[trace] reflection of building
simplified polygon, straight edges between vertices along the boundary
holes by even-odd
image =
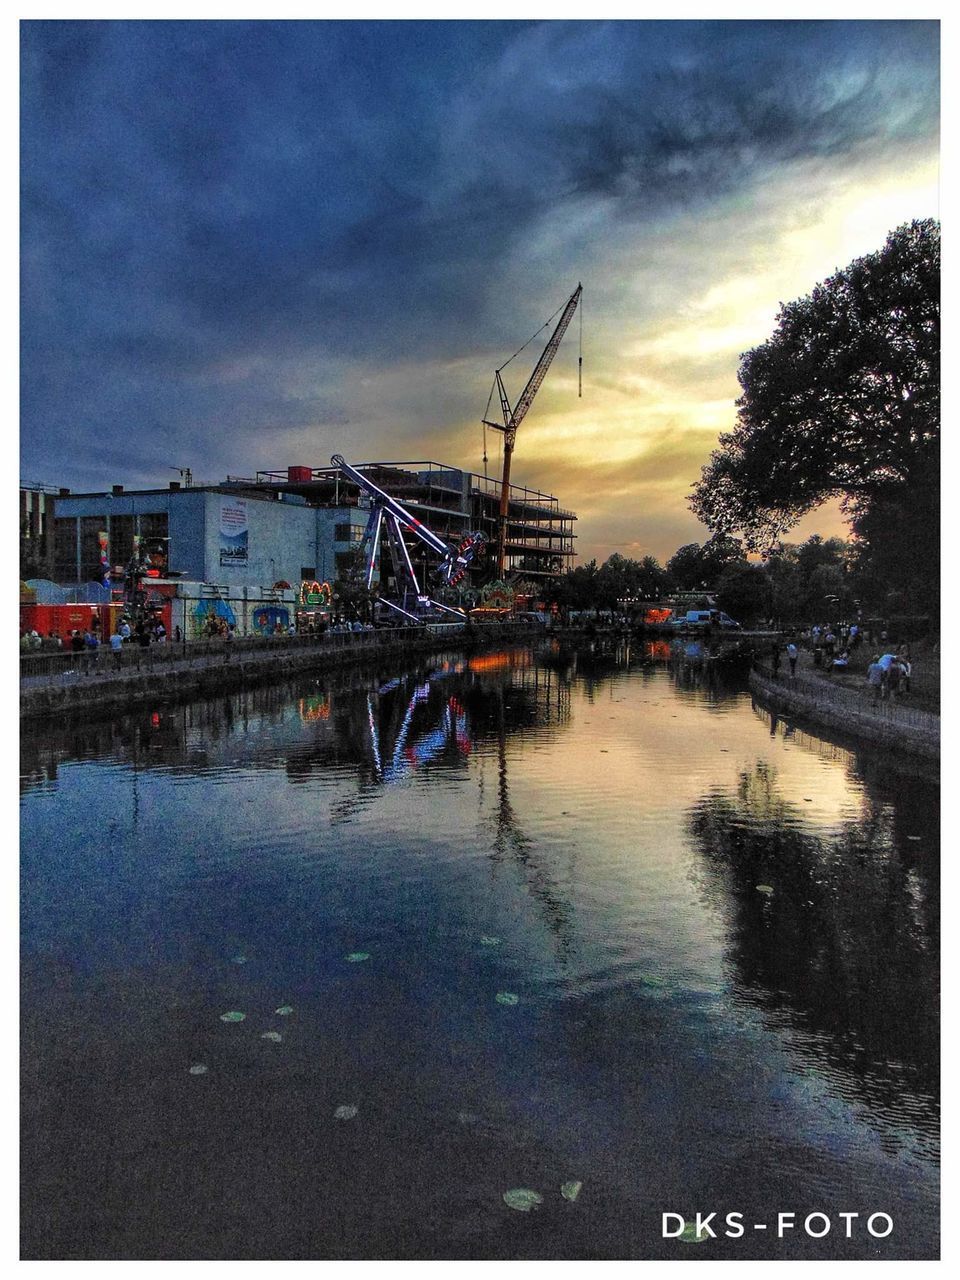
[[[183,578],[230,587],[257,586],[341,578],[350,570],[369,515],[365,496],[335,468],[290,467],[281,472],[259,472],[253,480],[230,479],[218,484],[133,491],[115,485],[110,493],[71,494],[61,489],[54,524],[52,577],[61,583],[97,581],[102,577],[100,535],[107,532],[111,565],[126,566],[134,552],[134,538],[138,536],[156,568]],[[360,466],[382,489],[406,504],[441,536],[456,541],[467,531],[480,528],[495,543],[499,497],[498,484],[481,476],[434,463],[370,464]],[[562,573],[574,555],[573,512],[562,510],[556,497],[514,485],[511,490],[507,548],[509,569],[537,582]],[[427,553],[418,542],[410,547],[416,562]]]

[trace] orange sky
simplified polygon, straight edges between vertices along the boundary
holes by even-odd
[[[860,255],[878,250],[897,224],[938,214],[939,24],[934,21],[773,21],[285,22],[25,23],[22,29],[22,479],[81,489],[164,485],[184,466],[202,483],[294,465],[325,466],[336,451],[352,462],[429,459],[482,472],[481,422],[494,371],[583,283],[582,304],[517,439],[512,478],[552,493],[577,514],[579,559],[670,554],[682,543],[707,537],[685,502],[720,433],[734,425],[739,354],[770,337],[778,309]],[[515,401],[546,338],[541,335],[504,373]],[[805,520],[794,537],[842,530],[833,504]],[[577,354],[583,320],[583,397],[577,398]],[[492,437],[489,472],[499,476],[498,436]]]

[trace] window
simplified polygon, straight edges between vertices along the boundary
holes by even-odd
[[[80,575],[80,582],[100,582],[103,576],[103,571],[100,558],[101,554],[99,536],[101,532],[106,530],[106,515],[82,516],[80,522],[80,550],[81,554]]]
[[[109,554],[111,566],[117,566],[126,567],[133,555],[134,517],[130,515],[111,516],[109,532],[110,536]]]
[[[56,517],[54,521],[54,577],[57,582],[77,582],[76,544],[77,532],[77,519],[73,517]]]
[[[301,567],[300,572],[301,581],[313,581],[316,577],[316,568],[314,565],[309,567]]]
[[[142,552],[149,559],[151,568],[159,571],[159,576],[163,576],[167,570],[169,559],[168,517],[166,512],[143,514],[139,517]]]
[[[364,532],[364,526],[358,524],[344,523],[335,524],[334,537],[335,542],[345,542],[358,543],[362,541]]]
[[[350,579],[359,566],[355,552],[346,552],[342,553],[337,553],[335,557],[336,567],[336,578],[342,581],[346,581]]]

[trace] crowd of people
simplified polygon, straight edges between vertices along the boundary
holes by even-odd
[[[866,688],[871,693],[873,704],[910,695],[913,662],[908,644],[892,645],[886,629],[865,627],[858,623],[841,623],[836,625],[816,624],[791,637],[784,647],[779,640],[773,642],[770,651],[770,664],[773,675],[779,678],[784,654],[787,658],[791,677],[795,677],[801,650],[810,651],[812,666],[828,676],[844,674],[854,665],[863,670],[855,661],[858,650],[864,645],[875,646],[877,650],[865,671]]]
[[[146,648],[153,644],[166,644],[167,632],[160,614],[152,615],[132,621],[126,616],[120,618],[114,631],[105,641],[101,635],[101,620],[95,613],[86,629],[73,628],[64,636],[52,630],[44,637],[35,629],[24,631],[20,639],[21,652],[56,653],[72,652],[88,668],[99,662],[99,653],[102,648],[110,648],[117,670],[122,664],[123,647],[132,646]],[[177,641],[181,638],[180,628],[176,627],[174,637]]]
[[[52,631],[43,637],[36,629],[23,630],[20,639],[21,652],[55,653],[69,651],[95,656],[102,647],[108,647],[117,657],[118,667],[123,649],[129,645],[146,648],[151,644],[165,644],[169,636],[160,614],[137,620],[126,617],[120,619],[114,632],[105,641],[101,637],[101,621],[95,614],[86,629],[72,629],[64,636]],[[341,615],[330,620],[313,618],[303,623],[276,621],[271,631],[265,633],[276,636],[312,636],[356,634],[375,630],[373,624]],[[211,613],[204,619],[200,632],[200,638],[233,641],[238,635],[236,624],[217,614]],[[176,626],[172,638],[176,644],[183,640],[181,628]]]
[[[888,652],[881,655],[875,655],[867,670],[866,678],[868,687],[871,692],[874,705],[883,700],[894,699],[909,693],[913,666],[909,651],[902,645],[895,653]]]

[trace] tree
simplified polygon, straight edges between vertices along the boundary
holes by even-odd
[[[737,621],[748,625],[758,618],[770,616],[770,587],[764,566],[741,561],[729,563],[720,574],[716,586],[716,599],[718,607]]]
[[[939,524],[935,501],[939,478],[940,224],[928,219],[896,228],[881,251],[856,260],[800,300],[781,307],[773,337],[741,358],[737,426],[722,437],[691,497],[691,508],[712,531],[741,531],[749,549],[769,549],[801,516],[829,498],[838,496],[856,534],[879,545],[893,533],[888,524],[871,518],[880,510],[904,507],[914,511],[914,530],[928,552],[937,545]]]
[[[742,545],[737,539],[721,534],[702,544],[692,543],[681,546],[667,562],[666,571],[680,590],[693,591],[701,589],[712,590],[727,564],[745,561],[746,557]]]

